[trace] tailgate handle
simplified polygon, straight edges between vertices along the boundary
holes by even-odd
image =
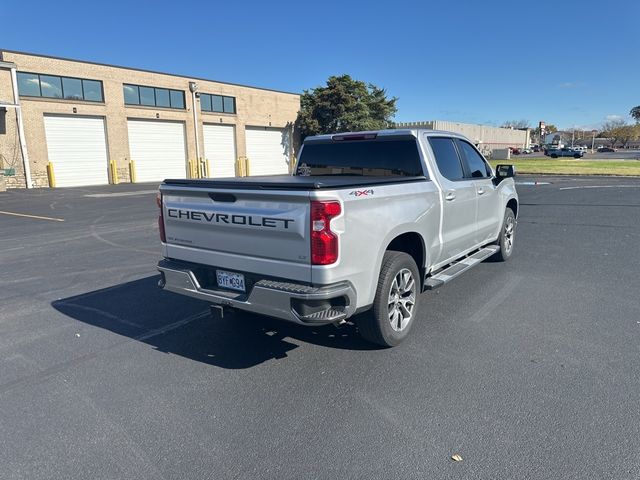
[[[214,201],[219,202],[223,202],[232,203],[236,201],[236,199],[235,195],[227,193],[209,193],[209,197]]]

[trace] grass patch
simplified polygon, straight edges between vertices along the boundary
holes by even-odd
[[[560,174],[583,175],[609,175],[632,176],[640,176],[640,161],[629,160],[625,161],[607,160],[552,159],[546,157],[541,159],[521,159],[501,160],[493,160],[490,162],[494,169],[497,164],[510,164],[515,165],[517,173],[528,174]]]

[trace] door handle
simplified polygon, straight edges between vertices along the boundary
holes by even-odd
[[[484,194],[485,192],[483,188],[481,186],[479,189],[478,187],[477,193],[480,195]]]
[[[445,198],[445,200],[449,201],[453,201],[456,197],[455,193],[453,192],[447,192]]]

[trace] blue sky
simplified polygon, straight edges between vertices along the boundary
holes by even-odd
[[[442,119],[478,123],[500,124],[506,120],[527,119],[534,125],[540,120],[563,127],[580,126],[590,128],[609,118],[626,117],[631,107],[640,104],[640,0],[581,1],[565,0],[531,2],[478,0],[474,1],[335,2],[201,1],[180,2],[148,1],[71,2],[62,0],[51,2],[1,0],[0,48],[11,49],[177,73],[296,92],[323,84],[329,75],[348,73],[354,77],[386,88],[389,94],[399,98],[397,121]]]

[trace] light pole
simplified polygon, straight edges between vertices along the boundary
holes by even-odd
[[[597,132],[596,130],[592,130],[592,142],[591,153],[594,153],[594,150],[595,136]]]

